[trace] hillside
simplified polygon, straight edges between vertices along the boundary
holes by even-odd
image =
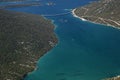
[[[74,12],[75,12],[76,15],[89,21],[91,21],[97,23],[104,24],[110,26],[117,27],[115,28],[120,28],[120,0],[101,0],[94,2],[82,7],[77,8]]]
[[[0,10],[0,80],[22,80],[23,77],[26,76],[27,73],[33,71],[36,67],[35,65],[39,58],[52,48],[57,43],[57,39],[54,33],[54,25],[50,22],[52,21],[43,18],[43,17],[36,15],[29,14],[23,13],[14,12],[2,10]]]

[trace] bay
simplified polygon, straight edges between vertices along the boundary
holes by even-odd
[[[69,13],[69,14],[57,16],[46,16],[46,18],[53,20],[53,22],[56,26],[55,32],[59,40],[59,42],[56,47],[55,47],[42,57],[39,60],[37,65],[38,69],[30,73],[25,79],[26,80],[100,80],[109,77],[115,76],[120,74],[120,35],[120,30],[110,27],[102,25],[90,23],[91,22],[81,21],[81,20],[74,17]],[[21,8],[9,8],[9,10],[13,10],[15,11],[31,13],[39,15],[51,15],[70,12],[70,10],[79,6],[82,6],[89,3],[90,2],[96,0],[76,0],[78,1],[72,0],[54,0],[50,1],[46,0],[42,1],[43,0],[39,1],[44,5],[42,6],[20,7]],[[48,7],[47,3],[52,2],[56,4]]]

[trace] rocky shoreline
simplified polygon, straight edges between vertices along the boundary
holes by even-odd
[[[120,80],[120,76],[118,76],[114,77],[105,79],[102,80]]]
[[[76,15],[75,12],[76,9],[73,9],[72,11],[72,15],[77,18],[81,19],[83,21],[87,21],[91,22],[95,24],[100,24],[102,23],[98,23],[90,21],[82,17]],[[103,79],[101,80],[120,80],[120,76],[117,76],[115,77]],[[120,28],[110,25],[104,24],[101,25],[105,25],[110,26],[115,28],[120,29]]]
[[[119,29],[120,29],[120,9],[119,11],[120,7],[120,1],[118,0],[98,0],[100,1],[93,2],[89,4],[82,7],[78,7],[78,8],[72,10],[72,15],[77,18],[81,19],[83,21],[87,21],[97,24],[105,25]],[[120,80],[120,76],[117,76],[115,77],[103,79],[104,80]]]
[[[73,10],[72,12],[76,18],[77,17],[81,19],[81,20],[88,21],[99,24],[101,24],[113,27],[119,29],[120,29],[120,11],[118,10],[120,7],[119,2],[120,4],[120,1],[118,0],[100,0],[89,4],[82,7],[79,7]]]
[[[37,15],[30,14],[18,12],[14,12],[5,10],[0,10],[0,70],[0,80],[21,80],[28,75],[26,74],[30,72],[32,72],[35,68],[36,70],[36,66],[38,59],[50,50],[56,45],[58,41],[54,31],[55,26],[53,24],[51,20],[48,20],[41,16]]]

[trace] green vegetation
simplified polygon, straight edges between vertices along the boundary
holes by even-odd
[[[81,7],[80,7],[75,10],[75,14],[81,17],[93,22],[107,25],[112,26],[119,28],[120,28],[120,9],[119,11],[120,7],[120,0],[99,0],[99,1],[91,3],[91,4]]]
[[[50,20],[47,20],[40,16],[31,14],[22,13],[0,10],[0,80],[21,80],[25,74],[26,75],[29,72],[33,71],[35,68],[36,63],[38,59],[48,51],[57,43],[57,39],[54,33],[54,26],[51,22]]]

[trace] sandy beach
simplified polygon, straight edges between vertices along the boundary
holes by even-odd
[[[77,16],[75,13],[76,8],[72,10],[72,15],[77,18],[81,19],[82,21],[86,21],[96,24],[109,26],[117,29],[120,29],[119,27],[115,27],[114,25],[107,24],[103,24],[92,21],[87,20],[82,17]]]
[[[75,12],[76,8],[72,10],[72,15],[77,18],[81,19],[83,21],[87,21],[87,20],[83,18],[76,15]]]

